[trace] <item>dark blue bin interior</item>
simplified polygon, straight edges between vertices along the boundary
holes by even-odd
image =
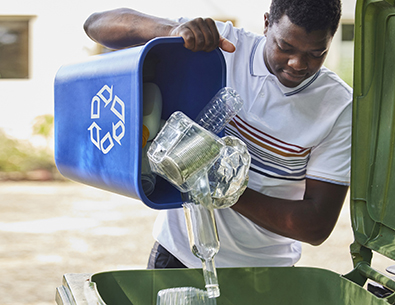
[[[200,111],[211,99],[217,92],[221,88],[225,86],[225,69],[224,62],[220,60],[222,55],[218,49],[210,54],[201,52],[197,53],[193,53],[185,49],[182,44],[157,44],[149,50],[145,59],[145,63],[156,66],[156,71],[152,79],[150,71],[147,77],[144,77],[144,81],[151,81],[157,84],[161,90],[162,94],[163,104],[162,118],[166,119],[174,112],[179,110],[194,119]],[[147,204],[155,208],[161,208],[165,206],[167,208],[180,207],[181,199],[179,191],[173,187],[166,181],[158,176],[155,191],[149,196]]]

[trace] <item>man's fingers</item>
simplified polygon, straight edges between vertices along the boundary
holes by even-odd
[[[231,42],[224,38],[220,36],[218,30],[214,21],[210,18],[202,19],[204,18],[197,18],[182,24],[181,24],[172,31],[171,34],[173,36],[179,36],[183,37],[184,41],[184,46],[188,49],[194,51],[204,51],[209,52],[213,50],[218,47],[227,52],[235,52],[235,46]]]
[[[217,29],[214,23],[214,27],[210,24],[214,22],[210,19],[196,18],[185,25],[192,31],[195,41],[190,43],[191,48],[194,43],[194,45],[194,47],[190,49],[193,51],[211,51],[218,46],[218,38]]]
[[[210,18],[205,18],[207,19],[204,19],[206,27],[207,27],[207,32],[205,36],[207,41],[206,46],[206,51],[210,52],[219,46],[219,42],[220,36],[214,20]]]
[[[174,29],[172,31],[170,34],[170,36],[178,36],[183,38],[185,48],[192,50],[195,48],[195,36],[192,30],[185,24],[181,24]]]
[[[219,47],[224,51],[231,53],[233,53],[236,49],[235,45],[231,42],[225,38],[224,37],[220,37],[219,42]]]

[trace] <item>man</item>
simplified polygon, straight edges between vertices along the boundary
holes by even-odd
[[[319,246],[329,236],[336,222],[348,189],[349,179],[351,136],[351,89],[332,72],[325,68],[323,64],[339,22],[341,11],[340,0],[273,0],[270,9],[264,16],[264,37],[234,27],[231,23],[223,23],[201,18],[173,21],[147,15],[128,9],[121,9],[94,14],[88,18],[84,26],[87,34],[95,41],[111,48],[118,49],[142,44],[155,37],[162,36],[180,36],[184,38],[185,47],[193,51],[211,51],[217,47],[222,49],[227,65],[227,85],[235,89],[244,99],[245,103],[240,113],[226,128],[226,133],[241,138],[247,145],[252,158],[248,188],[232,208],[215,211],[221,247],[215,259],[217,267],[273,266],[291,266],[297,262],[301,254],[300,241]],[[174,267],[200,267],[201,263],[189,249],[184,217],[182,209],[161,211],[155,225],[154,236],[158,242],[151,253],[149,267],[155,268]]]

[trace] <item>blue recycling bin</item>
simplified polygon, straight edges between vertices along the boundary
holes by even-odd
[[[156,209],[167,209],[180,207],[182,203],[180,192],[163,179],[158,176],[154,192],[147,197],[142,190],[141,179],[143,96],[143,83],[148,82],[155,83],[160,89],[163,101],[162,118],[166,120],[174,111],[181,111],[193,119],[226,82],[226,65],[221,51],[217,50],[210,52],[195,52],[185,49],[182,37],[164,37],[154,39],[143,46],[93,56],[82,62],[66,65],[60,68],[55,78],[55,159],[57,167],[62,175],[72,180],[140,200],[150,207]]]

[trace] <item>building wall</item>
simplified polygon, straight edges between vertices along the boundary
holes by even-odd
[[[6,131],[10,135],[21,138],[30,138],[31,125],[35,117],[39,115],[53,113],[53,81],[57,71],[62,64],[83,60],[97,51],[97,45],[85,36],[82,26],[85,20],[92,12],[106,10],[119,7],[131,7],[147,13],[159,16],[173,18],[181,16],[193,17],[200,16],[234,20],[237,26],[256,33],[262,32],[263,18],[263,13],[269,10],[270,0],[252,1],[206,0],[197,1],[185,0],[158,1],[122,0],[102,1],[94,0],[42,0],[38,1],[14,0],[2,5],[1,16],[32,16],[30,27],[30,75],[28,79],[13,80],[9,79],[0,79],[0,128]],[[338,61],[340,50],[340,41],[337,36],[333,44],[333,49],[327,63],[331,66],[335,66]],[[348,19],[353,17],[354,0],[344,0],[346,12],[342,12]]]

